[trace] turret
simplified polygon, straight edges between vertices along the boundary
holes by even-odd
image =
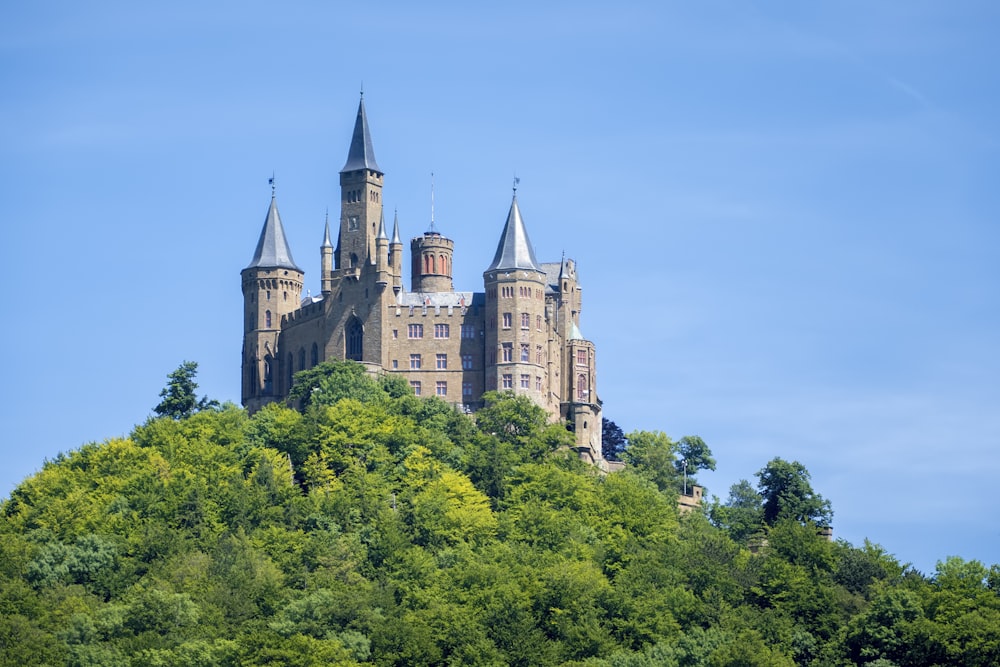
[[[543,391],[547,384],[544,352],[548,341],[544,320],[545,301],[544,297],[545,273],[536,260],[519,208],[515,192],[494,259],[484,274],[486,297],[486,390],[510,390],[527,395],[543,407],[554,411]]]
[[[411,292],[453,292],[452,265],[454,242],[435,231],[433,227],[420,237],[416,237],[411,240],[411,273],[412,279]]]
[[[337,268],[343,270],[354,269],[359,270],[366,260],[374,259],[378,222],[381,218],[382,204],[383,173],[376,162],[364,104],[363,95],[359,105],[348,158],[340,174],[341,198],[341,218],[336,255]]]
[[[252,261],[241,273],[244,302],[244,334],[242,403],[253,412],[288,389],[280,384],[285,374],[279,372],[278,340],[282,318],[299,307],[304,274],[295,264],[286,240],[275,198],[272,178],[272,198]]]
[[[382,285],[387,285],[391,278],[389,270],[389,240],[385,233],[384,217],[380,219],[376,241],[376,260],[377,284]]]
[[[323,242],[321,246],[321,290],[324,295],[329,295],[332,291],[332,283],[333,261],[334,249],[332,245],[330,236],[329,219],[327,213]]]
[[[389,265],[393,281],[393,289],[397,294],[402,288],[402,270],[403,248],[399,235],[398,212],[394,212],[393,234],[389,247]]]

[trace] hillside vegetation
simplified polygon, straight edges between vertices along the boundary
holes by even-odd
[[[830,504],[811,491],[804,467],[777,459],[762,469],[756,489],[747,481],[733,487],[729,500],[686,515],[677,513],[678,454],[687,446],[714,463],[700,438],[676,443],[660,433],[630,433],[624,472],[603,476],[566,451],[573,438],[527,399],[493,394],[475,420],[434,399],[417,399],[399,379],[372,380],[351,364],[324,364],[298,377],[297,410],[272,404],[251,417],[235,406],[180,400],[166,388],[158,416],[135,428],[129,438],[91,444],[48,462],[0,505],[0,665],[200,666],[205,665],[573,665],[596,667],[767,665],[1000,665],[1000,568],[949,557],[931,576],[915,572],[870,542],[858,547],[821,538],[816,527],[830,517]]]

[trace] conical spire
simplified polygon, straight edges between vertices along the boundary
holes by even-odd
[[[394,211],[393,235],[390,243],[397,244],[401,244],[399,234],[398,215],[398,211]]]
[[[274,194],[272,192],[272,197],[267,215],[252,261],[246,268],[284,268],[301,271],[295,264],[286,240],[284,231],[278,211]]]
[[[366,169],[382,173],[376,162],[363,99],[362,93],[348,157],[345,165],[341,171],[341,173]]]
[[[388,237],[386,235],[384,227],[384,211],[380,215],[379,228],[378,226],[377,240],[381,240],[383,239],[388,240]]]
[[[521,216],[515,193],[494,259],[486,271],[512,269],[529,269],[541,272],[542,270],[537,262]]]
[[[329,220],[328,212],[327,211],[325,226],[324,238],[322,243],[321,248],[333,248],[330,235]]]

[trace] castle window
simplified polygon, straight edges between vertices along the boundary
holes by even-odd
[[[536,329],[539,331],[543,330],[542,329],[542,316],[540,315],[536,315]]]
[[[283,300],[287,301],[287,297],[288,295],[287,291],[284,291],[283,294]]]
[[[289,390],[292,386],[293,378],[293,355],[290,351],[287,356],[286,375],[286,385]]]
[[[410,381],[410,385],[413,391],[415,396],[421,396],[421,381]]]
[[[357,317],[352,317],[345,328],[345,337],[346,341],[345,358],[349,360],[357,361],[361,361],[363,357],[363,327],[360,321]]]
[[[472,391],[472,381],[465,381],[462,385],[462,390],[463,396],[467,397],[471,397],[473,392]]]
[[[272,326],[272,315],[270,310],[266,310],[268,311],[265,311],[265,328],[271,328]]]
[[[542,348],[539,344],[539,346],[536,346],[536,363],[541,365],[542,361]]]
[[[398,339],[398,329],[393,329],[392,332],[392,338],[395,339],[393,340]]]
[[[447,381],[436,381],[436,395],[443,397],[447,395]]]
[[[512,389],[513,385],[512,374],[504,374],[502,377],[502,389]]]
[[[421,354],[410,354],[410,370],[417,370],[421,368]]]
[[[301,370],[305,370],[306,358],[305,348],[300,348],[299,353],[299,359],[298,368],[301,372]]]
[[[581,400],[587,398],[589,392],[587,386],[587,377],[582,374],[578,376],[577,383],[577,399]]]
[[[398,370],[398,360],[394,359],[393,359],[391,363],[392,363],[392,369],[394,370]]]
[[[502,314],[503,322],[503,329],[507,329],[511,328],[512,324],[512,314],[508,312]]]
[[[471,370],[473,365],[473,358],[471,354],[462,354],[462,368],[466,370]]]
[[[502,343],[502,362],[513,362],[513,347],[511,343]]]
[[[524,389],[530,389],[530,376],[527,374],[520,374],[520,387]]]
[[[529,362],[530,358],[529,345],[527,344],[521,344],[521,349],[520,360],[523,362]]]
[[[436,368],[442,370],[447,368],[447,354],[442,353],[438,353],[436,356]]]
[[[271,296],[271,294],[270,290],[267,290],[266,293],[266,300],[270,300]]]
[[[319,353],[317,344],[313,342],[311,350],[311,367],[316,366],[319,362]]]
[[[577,352],[577,357],[576,362],[578,366],[587,366],[587,351],[584,349],[578,349]]]
[[[530,315],[527,313],[521,313],[521,329],[526,330],[530,328]]]
[[[541,391],[542,389],[542,379],[540,376],[536,376],[535,381],[535,387],[536,391]]]
[[[449,338],[450,334],[450,324],[435,324],[434,329],[434,334],[435,338],[441,339],[445,339]]]
[[[470,324],[462,324],[461,327],[461,339],[475,339],[475,326]]]
[[[264,395],[271,395],[273,391],[273,360],[271,356],[266,356],[264,362]]]
[[[423,337],[423,324],[408,324],[408,338],[413,339],[419,339]]]

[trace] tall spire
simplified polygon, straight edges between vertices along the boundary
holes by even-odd
[[[327,209],[326,216],[324,238],[322,243],[321,248],[332,248],[330,233],[329,222],[329,214]]]
[[[516,184],[515,191],[507,218],[494,259],[486,271],[513,269],[529,269],[541,272],[523,222],[516,198]]]
[[[377,240],[381,240],[383,239],[388,240],[388,237],[386,235],[384,227],[384,212],[382,212],[380,216],[379,226],[378,227]]]
[[[392,237],[391,243],[396,244],[401,244],[399,233],[398,216],[398,210],[394,210],[393,236]]]
[[[272,196],[267,214],[252,261],[246,268],[286,268],[301,271],[294,262],[290,249],[287,242],[276,203],[275,194],[272,190]],[[273,190],[273,176],[271,182]]]
[[[341,173],[366,169],[380,173],[383,173],[377,164],[375,157],[362,93],[348,157]]]

